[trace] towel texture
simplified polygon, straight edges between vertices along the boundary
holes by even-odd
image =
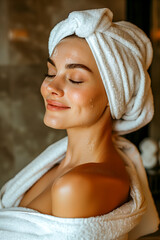
[[[124,204],[120,207],[105,215],[88,218],[60,218],[39,213],[39,212],[29,209],[17,207],[25,192],[42,176],[51,168],[64,157],[67,149],[67,137],[50,146],[33,161],[20,172],[15,177],[5,184],[0,193],[0,238],[5,240],[7,239],[16,240],[23,239],[30,240],[34,239],[77,240],[83,239],[88,240],[127,240],[137,239],[141,236],[156,231],[159,223],[159,219],[154,204],[151,194],[149,190],[143,165],[141,161],[140,156],[134,145],[122,138],[118,137],[114,141],[115,146],[124,160],[131,182],[130,201]],[[146,211],[146,203],[148,207]]]
[[[114,122],[113,129],[120,135],[132,132],[146,125],[152,118],[154,113],[152,92],[150,86],[150,78],[147,70],[151,64],[153,52],[151,42],[143,31],[133,24],[125,21],[116,22],[112,22],[113,13],[109,9],[104,8],[102,9],[80,11],[76,11],[69,14],[68,18],[56,25],[50,33],[49,42],[49,54],[51,56],[56,45],[64,38],[73,34],[74,34],[81,38],[85,38],[92,52],[97,64],[108,98],[111,112]]]

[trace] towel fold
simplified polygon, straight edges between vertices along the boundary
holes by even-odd
[[[69,14],[68,18],[56,25],[50,33],[49,42],[49,54],[51,56],[57,44],[64,38],[74,34],[81,38],[85,38],[92,52],[97,64],[108,98],[112,117],[114,120],[113,130],[120,135],[132,132],[142,127],[151,121],[154,112],[152,92],[150,86],[150,78],[147,70],[151,64],[153,52],[151,42],[143,31],[133,24],[125,21],[116,22],[112,22],[113,13],[107,8],[103,8],[101,9],[97,9],[82,11],[76,11]]]
[[[31,209],[25,208],[17,207],[25,192],[44,174],[65,156],[68,138],[67,137],[50,146],[33,161],[20,172],[15,177],[5,184],[0,193],[0,238],[5,240],[6,239],[17,240],[24,239],[28,240],[37,239],[78,240],[80,239],[95,240],[99,239],[104,240],[127,240],[137,239],[141,236],[156,231],[159,223],[159,220],[153,200],[149,190],[144,169],[140,159],[140,155],[133,144],[123,138],[117,137],[114,140],[115,146],[123,158],[131,181],[130,188],[130,200],[118,208],[107,214],[101,216],[86,218],[60,218],[40,213]]]

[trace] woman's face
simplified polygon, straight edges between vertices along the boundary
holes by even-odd
[[[41,87],[41,93],[44,99],[46,110],[44,118],[44,122],[47,126],[58,129],[68,129],[78,127],[88,127],[97,122],[103,113],[108,102],[106,94],[98,69],[95,61],[91,51],[86,41],[82,39],[75,37],[69,37],[62,40],[56,47],[52,55],[48,60],[48,74],[44,80]]]

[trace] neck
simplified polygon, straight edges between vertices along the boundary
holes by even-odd
[[[72,168],[81,164],[92,162],[98,162],[96,163],[108,161],[109,157],[112,153],[113,154],[114,149],[112,141],[112,123],[111,118],[109,112],[108,115],[107,120],[103,118],[103,117],[94,124],[90,126],[77,128],[67,129],[68,139],[68,144],[66,156],[64,160],[63,161],[63,167],[68,166]]]

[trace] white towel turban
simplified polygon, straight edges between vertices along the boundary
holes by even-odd
[[[152,91],[150,85],[150,78],[147,70],[151,64],[153,52],[151,42],[144,32],[135,25],[125,21],[116,22],[112,22],[113,13],[109,9],[103,8],[104,9],[99,9],[80,11],[75,11],[69,14],[67,19],[57,24],[50,33],[49,42],[49,55],[51,56],[56,45],[64,38],[73,34],[74,34],[81,38],[85,38],[92,52],[97,64],[108,98],[112,117],[113,119],[113,130],[120,134],[126,134],[134,131],[142,127],[151,121],[154,112]]]

